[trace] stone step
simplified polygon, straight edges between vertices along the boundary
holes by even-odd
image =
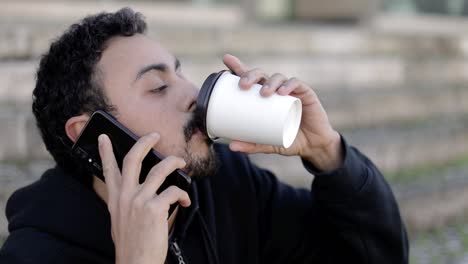
[[[417,123],[399,124],[387,124],[349,129],[338,129],[347,139],[349,143],[356,146],[375,161],[382,170],[391,171],[418,166],[422,164],[438,163],[455,159],[468,153],[468,115],[455,115],[451,117],[447,116]],[[45,148],[39,135],[32,114],[24,109],[17,109],[13,107],[3,107],[0,116],[1,127],[0,132],[2,136],[0,141],[0,161],[19,161],[42,160],[51,159]],[[261,165],[273,168],[278,174],[294,175],[292,176],[300,182],[293,183],[302,185],[306,175],[298,159],[279,157],[272,155],[259,155],[254,158]]]
[[[453,115],[468,113],[468,88],[462,83],[450,83],[422,81],[405,84],[401,86],[393,85],[383,81],[380,85],[370,84],[359,86],[329,86],[324,84],[314,83],[315,76],[325,76],[324,72],[317,69],[314,74],[312,68],[308,74],[304,69],[307,65],[301,67],[299,62],[293,61],[288,64],[277,60],[278,65],[283,65],[279,72],[299,73],[290,75],[303,79],[314,87],[330,117],[331,122],[340,129],[344,128],[374,125],[389,123],[397,123],[431,119],[438,116]],[[6,62],[0,63],[0,103],[10,105],[19,104],[19,108],[29,112],[35,72],[36,62],[30,61],[26,62]],[[208,74],[223,68],[222,64],[213,60],[208,62],[201,62],[187,59],[182,62],[184,72],[199,85]],[[258,61],[251,64],[267,68],[273,68],[273,65]],[[341,72],[335,69],[330,69],[330,76],[334,72]],[[340,79],[339,73],[335,78]],[[345,70],[341,70],[344,75]]]
[[[353,90],[382,88],[398,86],[405,86],[409,83],[417,82],[426,84],[443,83],[468,83],[468,61],[458,58],[429,58],[414,60],[401,57],[379,56],[379,55],[364,57],[358,55],[343,57],[322,55],[318,56],[308,55],[297,56],[277,55],[273,56],[265,55],[242,55],[237,55],[244,63],[252,68],[261,68],[270,74],[279,72],[289,76],[296,76],[317,89],[349,88]],[[217,55],[213,54],[204,58],[197,58],[190,56],[180,56],[184,72],[199,85],[208,74],[226,68],[221,62],[222,54]]]
[[[379,55],[417,59],[429,57],[439,57],[450,56],[454,58],[465,58],[468,54],[468,35],[463,34],[455,35],[440,35],[436,34],[416,35],[401,34],[383,31],[376,31],[370,28],[347,26],[322,26],[291,24],[243,24],[240,15],[230,14],[229,9],[224,13],[222,8],[219,15],[213,11],[212,21],[204,23],[190,22],[191,20],[174,19],[170,22],[161,22],[148,19],[149,30],[148,35],[158,40],[176,54],[192,56],[204,56],[228,52],[236,54],[252,56],[265,55],[274,55],[301,56],[306,55],[321,56],[325,55],[342,57],[353,56],[363,57]],[[0,29],[0,59],[26,58],[31,59],[37,58],[48,49],[51,40],[57,38],[68,26],[77,21],[74,16],[69,20],[48,21],[42,17],[28,16],[15,18],[4,14],[9,9],[0,9]],[[177,21],[188,21],[190,24],[178,24]],[[149,19],[154,17],[150,11]],[[226,17],[225,21],[219,17]]]
[[[385,125],[373,127],[366,127],[350,130],[344,129],[339,131],[347,140],[349,144],[355,146],[370,158],[383,171],[395,171],[420,166],[426,164],[437,164],[456,159],[462,156],[468,155],[468,115],[449,118],[441,118],[416,124],[400,125]],[[295,157],[288,158],[276,155],[256,154],[251,156],[253,161],[262,167],[269,168],[286,181],[296,186],[309,186],[312,179],[304,169],[299,159]]]
[[[280,72],[290,77],[294,76],[306,82],[318,90],[332,90],[336,89],[345,90],[382,90],[415,85],[433,86],[459,83],[463,85],[468,82],[468,61],[457,59],[428,59],[417,62],[404,60],[400,58],[378,57],[366,58],[352,57],[337,59],[339,58],[305,56],[301,57],[291,56],[277,56],[273,57],[265,56],[239,56],[244,63],[252,68],[261,68],[270,74]],[[18,95],[8,94],[18,99],[26,95],[22,92],[28,92],[34,84],[35,72],[38,64],[38,60],[15,61],[0,61],[0,101],[5,94],[5,89],[12,89],[13,85]],[[199,87],[209,74],[226,68],[222,63],[222,55],[213,54],[204,58],[196,58],[188,56],[180,56],[183,73]]]
[[[410,124],[415,122],[419,123],[422,121],[459,115],[465,115],[468,111],[468,105],[465,103],[468,99],[468,89],[464,84],[422,83],[411,83],[401,87],[377,87],[373,89],[366,89],[358,90],[348,89],[334,90],[326,89],[317,91],[318,95],[322,102],[328,114],[332,124],[340,129],[347,129],[355,127],[378,126],[386,124],[395,124],[399,126],[405,123]]]
[[[341,130],[342,134],[349,139],[349,143],[357,147],[378,164],[381,169],[385,171],[392,171],[419,166],[426,164],[437,164],[457,159],[462,156],[468,155],[468,115],[454,115],[450,116],[440,117],[429,120],[418,122],[411,122],[406,125],[402,124],[387,124],[370,127],[351,129],[345,129]]]
[[[147,22],[162,26],[196,27],[209,28],[217,27],[228,28],[238,25],[245,20],[242,10],[238,6],[222,4],[212,5],[206,5],[183,2],[169,1],[162,2],[136,1],[56,1],[52,0],[38,1],[31,0],[25,1],[20,1],[2,0],[0,12],[0,21],[11,23],[28,23],[44,25],[49,24],[61,25],[66,25],[74,23],[85,16],[105,11],[108,12],[114,12],[124,7],[130,7],[136,11],[143,13]]]

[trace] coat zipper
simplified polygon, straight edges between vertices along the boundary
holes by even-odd
[[[184,259],[180,248],[176,240],[171,243],[170,249],[171,253],[177,258],[178,264],[186,264],[185,260]]]

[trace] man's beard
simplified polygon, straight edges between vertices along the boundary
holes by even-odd
[[[189,174],[194,180],[198,180],[202,179],[206,177],[213,176],[217,172],[220,163],[215,151],[212,145],[209,148],[208,156],[204,157],[196,157],[192,154],[190,152],[188,147],[185,148],[185,152],[183,157],[187,164],[185,168],[189,173]]]
[[[214,175],[217,171],[219,167],[220,163],[219,159],[214,149],[213,142],[207,135],[205,141],[208,147],[208,154],[203,157],[199,157],[195,154],[190,151],[190,141],[192,137],[198,130],[202,131],[203,121],[203,117],[201,112],[197,108],[190,119],[184,127],[184,134],[186,145],[184,149],[184,153],[183,158],[186,162],[185,170],[190,174],[193,179],[197,180]]]

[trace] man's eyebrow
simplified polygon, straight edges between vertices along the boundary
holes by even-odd
[[[163,73],[167,71],[168,67],[168,65],[164,63],[159,63],[157,64],[151,64],[146,66],[139,70],[135,79],[135,81],[136,81],[141,78],[141,76],[150,71],[155,70],[159,71]],[[176,71],[180,68],[181,64],[178,58],[175,58],[174,65],[174,67]]]
[[[135,79],[135,81],[136,81],[141,78],[141,76],[150,71],[155,70],[162,72],[166,72],[168,67],[167,65],[163,63],[158,63],[160,64],[151,64],[146,66],[139,70]]]

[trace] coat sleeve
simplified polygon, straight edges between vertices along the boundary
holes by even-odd
[[[342,137],[342,142],[345,152],[344,164],[333,172],[320,173],[309,163],[303,160],[304,167],[315,176],[311,190],[293,188],[278,181],[272,173],[253,166],[252,171],[256,189],[259,212],[259,237],[262,262],[269,263],[390,263],[408,263],[408,242],[405,228],[400,216],[398,206],[390,188],[382,175],[373,163],[356,149],[347,145]]]

